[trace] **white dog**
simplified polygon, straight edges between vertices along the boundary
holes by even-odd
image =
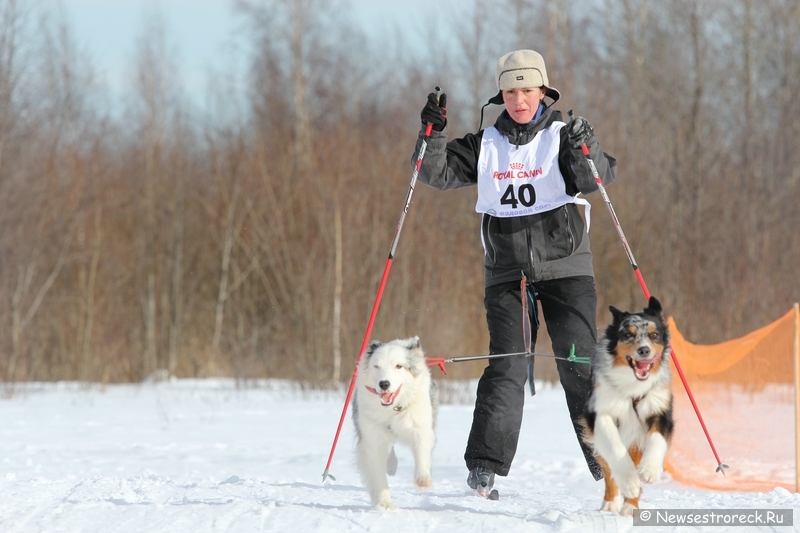
[[[389,510],[397,508],[391,500],[387,476],[395,474],[397,466],[394,444],[399,441],[412,449],[415,461],[414,482],[419,489],[426,490],[434,484],[431,475],[432,452],[435,441],[434,429],[438,399],[437,391],[424,357],[418,337],[396,340],[383,344],[378,341],[371,341],[358,370],[356,391],[353,400],[353,417],[355,424],[357,440],[357,460],[362,479],[370,493],[372,505]]]

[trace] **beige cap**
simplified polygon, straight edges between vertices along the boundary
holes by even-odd
[[[560,98],[560,92],[549,85],[544,59],[538,52],[531,50],[517,50],[502,56],[498,61],[496,69],[496,82],[499,91],[515,88],[523,88],[544,87],[546,95],[555,101]]]

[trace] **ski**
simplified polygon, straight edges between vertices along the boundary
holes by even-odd
[[[495,501],[499,500],[499,493],[497,489],[492,489],[490,492],[475,490],[475,493],[483,498]]]

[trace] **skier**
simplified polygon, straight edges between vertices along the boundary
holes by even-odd
[[[421,114],[423,124],[414,153],[418,152],[427,122],[433,125],[419,174],[419,180],[439,191],[478,185],[476,211],[482,214],[481,237],[484,248],[485,284],[484,304],[492,354],[519,353],[526,349],[523,333],[522,298],[530,298],[529,320],[539,326],[535,302],[539,301],[555,355],[567,358],[569,353],[592,355],[596,341],[596,293],[588,234],[589,204],[579,196],[599,189],[580,145],[586,144],[605,187],[615,180],[616,160],[602,151],[591,124],[581,116],[567,124],[552,106],[560,97],[560,92],[549,84],[544,59],[534,50],[516,50],[501,57],[497,62],[495,80],[499,92],[486,103],[506,106],[492,127],[447,142],[446,95],[430,94]],[[514,356],[491,359],[479,380],[471,430],[464,457],[468,471],[468,485],[485,497],[497,498],[497,491],[492,489],[496,475],[507,476],[516,451],[522,419],[526,378],[533,394],[533,357]],[[591,386],[589,365],[558,359],[557,366],[573,425],[590,471],[597,480],[603,475],[590,449],[579,440],[582,429],[577,421],[586,408]],[[586,225],[577,206],[586,206]],[[520,288],[523,275],[527,281],[524,295]]]

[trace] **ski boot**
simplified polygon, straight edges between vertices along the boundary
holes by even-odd
[[[469,475],[467,481],[469,487],[485,498],[492,500],[499,500],[499,494],[497,490],[492,490],[495,476],[494,472],[488,468],[484,467],[478,467],[469,471]]]

